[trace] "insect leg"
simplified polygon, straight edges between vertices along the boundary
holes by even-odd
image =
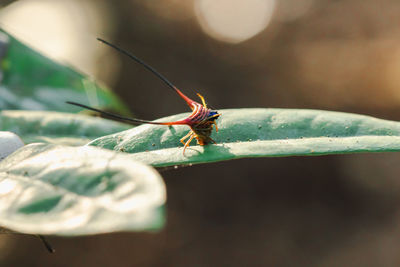
[[[218,132],[218,127],[215,121],[213,123],[215,126],[216,132]]]
[[[186,139],[193,134],[193,131],[189,131],[189,133],[187,135],[180,139],[180,141],[183,145],[187,144],[185,143],[185,139]]]
[[[189,139],[185,144],[183,151],[183,155],[184,154],[186,149],[189,145],[191,141],[192,141],[195,136],[195,135],[196,134],[192,133]]]

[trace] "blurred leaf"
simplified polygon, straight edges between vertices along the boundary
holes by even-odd
[[[11,132],[4,131],[0,131],[0,161],[21,147],[25,145],[24,144],[20,138],[15,134]]]
[[[0,162],[0,226],[19,232],[34,234],[69,235],[84,235],[120,231],[135,231],[160,229],[164,222],[164,215],[163,208],[166,198],[165,186],[161,177],[155,170],[150,167],[134,161],[127,155],[92,147],[77,147],[58,146],[46,144],[31,144],[20,149]]]
[[[0,112],[0,131],[10,131],[16,133],[23,139],[25,143],[40,142],[60,144],[71,145],[83,145],[92,140],[101,136],[118,132],[131,128],[132,126],[114,121],[78,114],[44,111],[21,111],[5,110]]]
[[[202,163],[250,157],[338,154],[361,152],[371,152],[400,151],[400,123],[378,119],[372,117],[347,113],[313,110],[267,109],[230,109],[219,111],[222,115],[218,122],[219,132],[211,135],[218,145],[192,146],[187,149],[184,156],[182,145],[179,141],[188,131],[188,127],[178,126],[173,127],[150,125],[142,125],[120,133],[98,138],[88,144],[95,146],[132,153],[133,158],[142,162],[156,166],[167,166],[181,164]],[[162,119],[162,121],[170,121],[180,119],[189,114],[181,114]]]
[[[100,102],[96,106],[107,109],[111,109],[119,111],[123,113],[128,113],[127,109],[118,98],[117,96],[110,91],[104,86],[99,85],[89,78],[76,71],[69,67],[53,61],[23,44],[7,33],[0,29],[0,55],[1,63],[0,67],[1,71],[0,79],[1,83],[0,88],[0,109],[54,110],[59,111],[77,111],[82,109],[65,105],[63,103],[68,100],[88,104],[88,95],[93,96],[95,101]]]

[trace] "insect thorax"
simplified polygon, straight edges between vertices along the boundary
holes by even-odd
[[[197,140],[200,145],[204,145],[209,143],[213,141],[210,137],[213,129],[213,125],[214,123],[210,121],[207,121],[202,123],[191,126],[192,131],[197,135],[195,136]]]

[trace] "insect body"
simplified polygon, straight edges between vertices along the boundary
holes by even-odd
[[[119,120],[137,124],[145,123],[145,124],[168,125],[188,125],[191,129],[187,135],[183,137],[180,141],[184,145],[183,154],[190,143],[195,137],[199,145],[205,145],[211,142],[214,143],[216,142],[210,137],[214,126],[218,132],[216,121],[220,115],[216,110],[212,110],[208,108],[203,97],[199,94],[197,94],[201,100],[201,104],[189,98],[185,95],[170,82],[153,68],[151,67],[135,56],[110,43],[99,38],[98,40],[110,46],[131,58],[143,66],[154,74],[159,78],[178,94],[189,106],[193,112],[186,118],[178,121],[170,122],[158,122],[124,117],[97,109],[78,103],[68,101],[67,103],[78,106],[104,114],[106,116]]]

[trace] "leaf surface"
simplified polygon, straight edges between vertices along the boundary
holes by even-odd
[[[23,141],[15,134],[11,132],[4,131],[0,131],[0,161],[15,151],[25,145],[24,144]]]
[[[163,206],[166,200],[165,186],[161,177],[154,169],[141,163],[136,162],[127,155],[93,147],[73,147],[44,144],[30,144],[18,150],[0,162],[0,226],[19,232],[34,234],[67,235],[84,235],[120,231],[138,231],[159,229],[164,224],[164,217]]]
[[[142,125],[126,131],[99,138],[88,144],[95,146],[132,153],[133,158],[154,166],[167,166],[183,164],[202,163],[249,157],[265,157],[307,155],[341,154],[346,153],[371,152],[400,151],[400,123],[375,118],[368,116],[330,111],[290,109],[258,109],[229,109],[219,111],[222,115],[218,121],[219,132],[211,134],[217,145],[211,144],[203,147],[192,144],[183,155],[183,145],[178,141],[189,131],[188,127],[182,126],[170,126]],[[189,114],[181,114],[162,119],[159,121],[171,121],[183,118]]]
[[[25,143],[41,142],[58,144],[73,145],[83,145],[95,138],[132,128],[132,126],[125,124],[105,119],[78,114],[44,111],[23,111],[5,110],[0,112],[0,131],[10,131],[16,133],[23,139]]]
[[[83,109],[68,105],[64,105],[65,101],[74,101],[86,104],[90,101],[92,105],[95,105],[101,108],[116,110],[125,114],[129,114],[127,107],[119,100],[119,98],[106,87],[95,82],[90,78],[67,66],[54,61],[47,57],[35,51],[19,41],[0,28],[0,79],[1,83],[0,88],[0,109],[45,110],[49,110],[69,112],[73,111],[77,112]]]

